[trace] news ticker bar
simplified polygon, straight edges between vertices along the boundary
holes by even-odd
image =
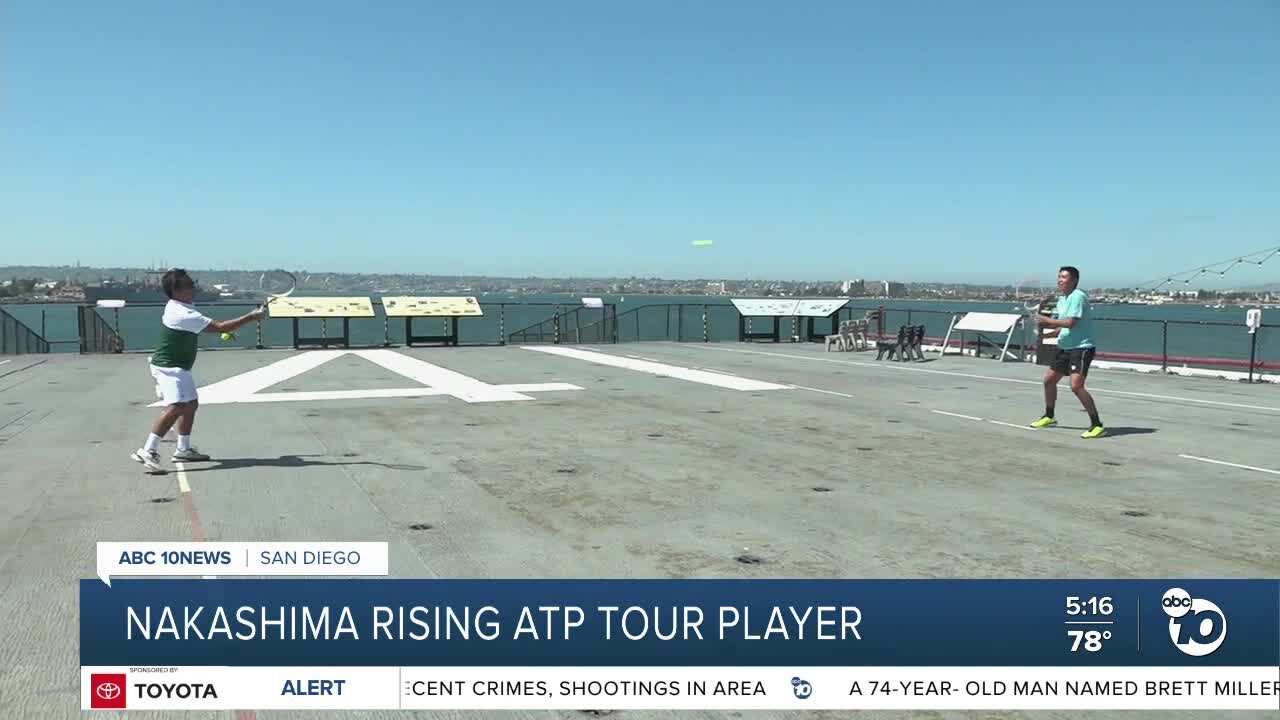
[[[1280,703],[1280,667],[800,667],[360,667],[168,667],[146,668],[82,667],[82,709],[139,710],[589,710],[593,709],[706,710],[1175,710],[1275,710]]]

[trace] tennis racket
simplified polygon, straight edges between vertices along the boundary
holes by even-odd
[[[282,269],[265,271],[260,277],[257,295],[261,300],[262,308],[269,310],[269,304],[281,298],[290,296],[296,288],[297,283],[296,278],[293,274]]]
[[[1023,352],[1025,356],[1028,351],[1026,345],[1039,345],[1041,312],[1044,302],[1042,300],[1033,300],[1020,308],[1023,318],[1024,333],[1023,338],[1024,343]]]
[[[1038,300],[1023,306],[1022,311],[1025,319],[1026,327],[1034,331],[1039,327],[1040,310],[1042,306],[1042,302]]]

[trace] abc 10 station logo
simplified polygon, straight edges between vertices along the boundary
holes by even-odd
[[[1225,641],[1227,633],[1227,620],[1225,615],[1215,603],[1203,598],[1194,598],[1183,588],[1171,588],[1164,593],[1161,602],[1162,609],[1169,618],[1169,634],[1174,645],[1185,654],[1196,657],[1208,656],[1218,650]]]

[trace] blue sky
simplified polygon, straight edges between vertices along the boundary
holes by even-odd
[[[1280,5],[1270,0],[1105,3],[754,1],[321,2],[78,2],[8,0],[0,8],[0,263],[167,264],[455,274],[632,275],[995,281],[1051,277],[1060,263],[1080,265],[1085,285],[1129,284],[1280,243]],[[1237,282],[1275,282],[1280,264],[1238,272]]]

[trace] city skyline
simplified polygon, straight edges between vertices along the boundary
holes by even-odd
[[[727,276],[554,275],[430,274],[402,272],[361,273],[305,268],[286,268],[301,275],[298,279],[303,286],[318,288],[335,281],[339,284],[375,282],[379,279],[410,285],[446,282],[479,284],[490,288],[505,283],[515,286],[524,283],[544,284],[561,283],[574,285],[632,283],[662,283],[690,288],[701,283],[761,286],[837,286],[864,282],[868,293],[873,292],[873,286],[893,285],[918,290],[947,289],[996,290],[1001,288],[1054,290],[1055,278],[1038,279],[1024,278],[1008,282],[906,280],[899,278],[868,277],[828,278],[791,278],[760,276],[731,277]],[[18,265],[0,266],[0,280],[23,278],[47,280],[65,280],[84,272],[81,283],[92,284],[107,279],[115,281],[154,282],[163,271],[162,266],[129,267],[125,266],[70,265]],[[1214,275],[1197,276],[1203,280],[1166,282],[1157,287],[1146,288],[1132,285],[1091,285],[1084,283],[1080,287],[1106,291],[1147,291],[1165,294],[1196,291],[1225,292],[1251,292],[1280,290],[1280,282],[1268,281],[1265,274],[1259,273],[1252,277],[1242,274],[1235,276],[1236,282]],[[244,275],[252,276],[270,268],[186,268],[199,282],[202,275],[216,279]],[[1279,246],[1273,256],[1280,258]],[[1280,259],[1271,266],[1280,268]]]

